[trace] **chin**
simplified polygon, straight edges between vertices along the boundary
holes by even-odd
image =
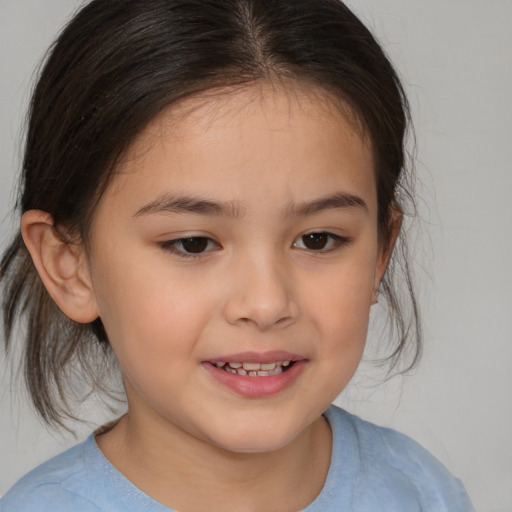
[[[227,431],[224,429],[220,435],[211,436],[211,441],[220,448],[232,453],[245,454],[258,454],[278,451],[286,446],[294,440],[304,427],[297,425],[285,425],[282,419],[268,422],[254,421],[248,424],[237,424],[234,422]]]

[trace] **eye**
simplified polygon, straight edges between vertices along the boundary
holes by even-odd
[[[187,237],[163,242],[159,245],[165,250],[183,257],[191,257],[212,251],[220,246],[214,241],[207,237]]]
[[[319,252],[321,251],[326,252],[347,245],[350,241],[350,239],[327,232],[310,232],[301,236],[294,242],[293,246],[300,249],[304,249]]]

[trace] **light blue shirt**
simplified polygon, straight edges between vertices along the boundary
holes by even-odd
[[[333,432],[333,451],[326,481],[320,495],[302,512],[475,512],[461,482],[453,477],[436,459],[411,439],[393,430],[380,427],[364,421],[332,405],[325,413]],[[137,488],[110,464],[99,449],[92,434],[87,440],[43,464],[26,475],[0,501],[0,512],[172,512],[172,510],[157,502]]]

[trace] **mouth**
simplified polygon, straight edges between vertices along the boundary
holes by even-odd
[[[262,398],[278,394],[294,384],[301,376],[309,364],[309,359],[301,355],[283,351],[278,350],[265,352],[246,352],[222,356],[202,362],[202,366],[214,381],[244,397],[253,398]]]
[[[230,373],[242,376],[255,377],[266,377],[279,375],[287,371],[295,364],[294,361],[288,360],[278,361],[266,363],[250,362],[219,361],[214,364],[219,369],[220,369]]]

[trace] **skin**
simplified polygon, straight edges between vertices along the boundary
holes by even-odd
[[[123,374],[129,407],[127,415],[110,431],[96,438],[105,456],[132,482],[162,504],[186,512],[213,510],[296,511],[310,504],[322,489],[330,463],[331,431],[322,413],[352,378],[363,353],[371,306],[390,255],[379,247],[377,228],[377,198],[371,147],[349,119],[326,98],[295,88],[255,87],[186,102],[160,114],[134,142],[95,212],[87,253],[58,243],[49,231],[51,220],[41,212],[26,212],[21,230],[47,288],[66,315],[83,322],[100,315]],[[266,396],[247,396],[220,383],[205,368],[204,362],[245,351],[262,353],[278,349],[299,355],[303,362],[300,372],[284,389]],[[178,211],[164,202],[177,197],[198,198],[223,206],[225,211]],[[193,237],[206,242],[204,251],[190,256],[177,240]],[[352,206],[317,203],[335,193],[361,200]],[[305,234],[327,232],[325,247],[311,249]]]

